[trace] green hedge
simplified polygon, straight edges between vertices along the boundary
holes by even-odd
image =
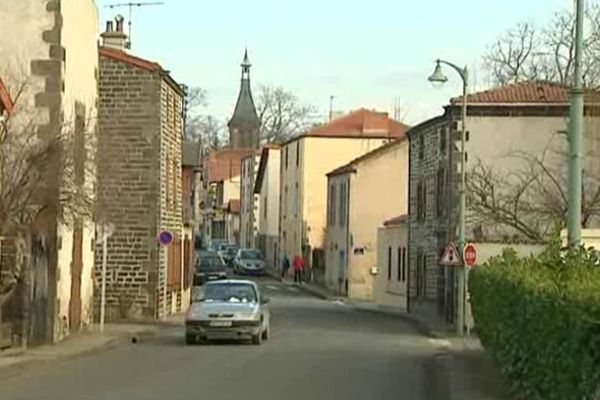
[[[558,244],[554,244],[538,256],[522,259],[511,250],[506,250],[503,255],[489,260],[485,265],[477,267],[470,274],[469,286],[471,291],[472,309],[478,334],[485,348],[498,362],[507,378],[515,384],[515,388],[527,400],[575,400],[592,399],[600,388],[600,268],[594,264],[596,258],[583,248],[562,254]]]

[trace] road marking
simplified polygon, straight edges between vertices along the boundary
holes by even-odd
[[[431,339],[428,339],[431,345],[438,346],[444,349],[449,349],[451,346],[451,342],[447,340],[441,339],[435,339],[429,338]]]
[[[280,290],[280,287],[273,285],[267,285],[266,287],[271,290]]]
[[[331,303],[342,306],[344,306],[348,305],[344,302],[340,300],[336,300]]]

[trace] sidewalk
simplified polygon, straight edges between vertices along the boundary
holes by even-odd
[[[100,334],[98,325],[93,325],[88,331],[72,335],[57,343],[38,346],[25,349],[17,348],[0,351],[0,378],[17,372],[33,363],[46,362],[61,359],[67,359],[113,348],[122,343],[142,340],[146,337],[150,337],[158,333],[161,328],[168,326],[182,326],[184,317],[181,313],[170,317],[163,321],[141,321],[107,324],[104,333]]]

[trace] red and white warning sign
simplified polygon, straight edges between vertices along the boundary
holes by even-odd
[[[455,244],[452,241],[446,248],[440,260],[439,264],[443,266],[459,266],[462,264],[461,259]]]
[[[469,266],[471,267],[475,265],[476,261],[476,249],[474,245],[470,243],[465,246],[465,247],[463,252],[464,256],[465,263]]]

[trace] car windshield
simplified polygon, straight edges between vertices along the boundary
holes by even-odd
[[[205,254],[201,254],[198,259],[197,269],[205,271],[209,271],[225,269],[223,263],[220,257],[216,254],[210,253]]]
[[[240,258],[245,259],[256,260],[261,259],[260,253],[256,251],[252,250],[246,250],[240,252]]]
[[[199,300],[205,302],[222,302],[245,303],[255,303],[257,300],[257,296],[253,286],[245,283],[228,283],[226,284],[221,283],[217,284],[207,284],[199,295]]]

